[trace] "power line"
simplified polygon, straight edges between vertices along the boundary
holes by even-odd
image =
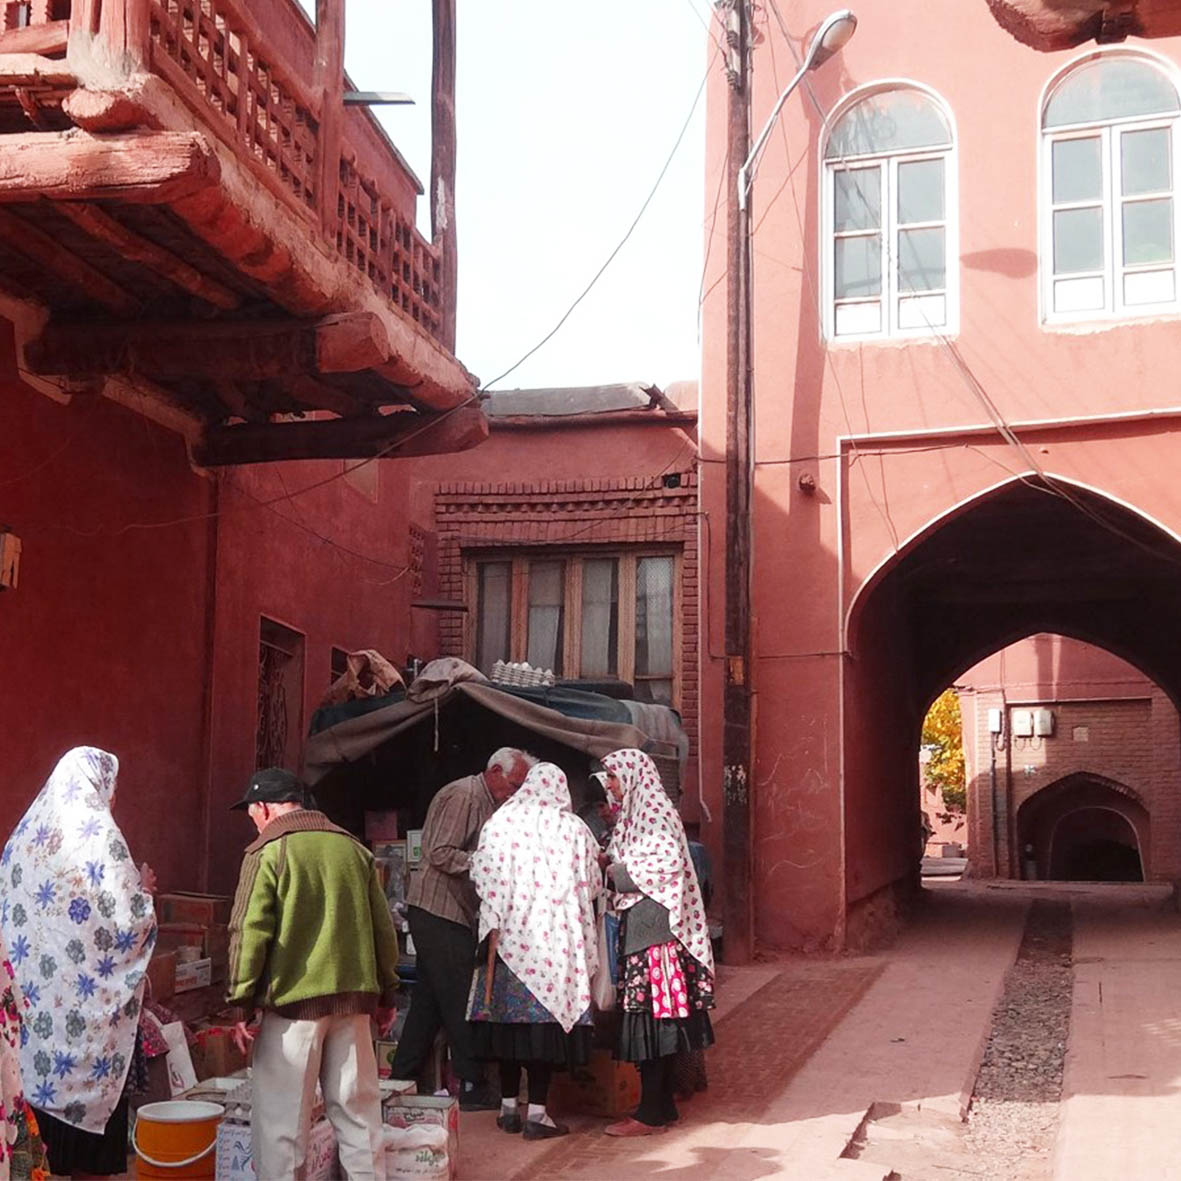
[[[718,54],[716,48],[694,97],[687,116],[665,161],[652,187],[628,229],[589,282],[549,332],[510,367],[482,387],[486,391],[513,372],[538,351],[561,329],[576,309],[590,292],[629,240],[655,196],[688,130]]]

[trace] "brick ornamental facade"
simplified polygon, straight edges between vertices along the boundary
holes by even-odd
[[[465,586],[465,560],[493,551],[609,547],[670,546],[679,558],[678,703],[692,745],[686,783],[695,781],[698,725],[698,602],[697,477],[692,469],[654,475],[593,479],[440,483],[435,494],[439,593],[446,599],[473,601]],[[471,658],[473,618],[472,614],[445,614],[440,621],[440,653]],[[687,790],[687,801],[697,793]]]

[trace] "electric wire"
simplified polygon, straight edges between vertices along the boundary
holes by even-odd
[[[669,153],[640,209],[622,237],[590,280],[547,334],[507,369],[481,387],[486,392],[517,369],[549,342],[565,324],[573,313],[595,286],[629,240],[655,197],[688,131],[709,78],[710,73],[719,55],[719,51],[715,49],[693,99],[689,111]]]

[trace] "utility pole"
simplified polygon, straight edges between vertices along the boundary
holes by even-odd
[[[441,338],[446,348],[454,352],[456,341],[457,291],[458,284],[457,245],[458,241],[455,218],[456,153],[456,0],[432,0],[433,51],[432,86],[432,153],[430,187],[432,238],[440,256],[441,273],[440,280],[443,314]]]
[[[720,6],[725,28],[728,93],[727,155],[727,328],[726,451],[725,681],[723,703],[723,854],[725,889],[724,920],[726,960],[732,963],[748,963],[753,955],[753,928],[751,790],[752,739],[751,712],[751,424],[752,401],[749,215],[745,202],[737,201],[739,179],[750,148],[749,0],[724,0]]]

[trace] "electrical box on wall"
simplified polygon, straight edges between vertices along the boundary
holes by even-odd
[[[0,528],[0,591],[16,589],[18,581],[21,546],[20,538],[7,529]]]
[[[987,710],[988,724],[988,732],[993,735],[1003,733],[1003,711],[999,708],[991,708]]]
[[[1032,737],[1034,732],[1032,711],[1027,709],[1012,710],[1011,720],[1012,733],[1014,737]]]
[[[1051,709],[1041,708],[1033,711],[1034,735],[1044,737],[1052,736],[1054,732],[1054,715]]]

